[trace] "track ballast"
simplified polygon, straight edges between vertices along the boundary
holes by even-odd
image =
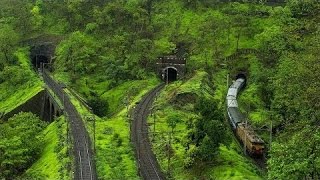
[[[79,180],[96,180],[97,176],[93,158],[93,154],[91,146],[91,142],[90,139],[80,115],[72,103],[68,95],[64,92],[62,87],[50,77],[49,73],[45,70],[43,70],[43,78],[46,84],[57,96],[63,104],[65,113],[68,117],[73,141],[73,151],[75,162],[75,166],[74,179]]]
[[[157,93],[164,87],[164,83],[159,85],[152,90],[142,98],[142,99],[136,107],[134,113],[133,117],[133,121],[131,125],[131,140],[135,148],[135,153],[137,161],[139,168],[139,172],[140,176],[147,180],[161,180],[166,179],[160,169],[160,167],[152,150],[148,135],[148,131],[147,118],[150,112],[150,108],[155,97]]]

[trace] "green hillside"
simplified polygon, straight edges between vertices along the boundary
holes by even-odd
[[[160,83],[156,65],[157,58],[170,55],[186,59],[186,73],[184,77],[165,86],[153,105],[158,110],[148,118],[150,133],[149,137],[160,166],[168,179],[320,179],[320,130],[319,126],[320,108],[319,82],[320,76],[319,52],[320,48],[320,4],[318,0],[290,0],[273,3],[269,1],[170,0],[64,1],[29,0],[21,1],[0,0],[0,117],[27,101],[43,89],[44,84],[32,65],[30,55],[34,50],[36,45],[28,44],[29,40],[37,37],[45,44],[50,44],[50,37],[54,36],[62,40],[56,46],[55,52],[46,58],[52,59],[52,77],[66,86],[65,90],[82,116],[91,139],[93,139],[93,122],[89,118],[96,117],[96,160],[98,179],[140,179],[137,165],[130,140],[130,121],[127,117],[128,111],[138,103],[143,95]],[[41,124],[35,115],[24,113],[12,117],[11,121],[0,121],[0,179],[72,179],[72,157],[68,152],[68,144],[66,138],[66,123],[64,117],[57,118],[50,124]],[[268,151],[266,169],[260,169],[243,153],[229,127],[226,116],[225,99],[228,87],[240,72],[247,76],[246,86],[238,97],[239,108],[245,115],[252,126],[265,142]],[[38,138],[39,148],[33,147],[27,139],[32,135]],[[26,130],[30,125],[30,131],[19,132],[20,128]],[[271,125],[273,130],[271,139],[269,130]],[[38,125],[34,126],[28,122],[33,122]]]

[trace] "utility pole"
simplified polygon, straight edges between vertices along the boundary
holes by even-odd
[[[95,120],[96,122],[95,116],[94,114],[89,114],[91,115],[85,115],[84,118],[88,121],[92,121],[93,131],[93,151],[95,155],[96,152],[96,124]],[[91,108],[89,111],[91,112],[89,113],[93,113],[92,112]],[[89,135],[89,140],[90,138],[90,133]]]
[[[272,127],[273,129],[272,125],[273,127],[272,123],[272,119],[271,118],[270,129],[270,138],[269,147],[269,151],[271,151],[272,137]]]
[[[227,90],[229,87],[229,73],[228,71],[227,78]]]
[[[249,104],[248,108],[249,107],[247,111],[246,116],[247,116],[245,120],[246,120],[245,123],[245,127],[247,130],[248,126],[248,120],[250,109],[250,102]],[[244,153],[246,156],[246,148],[247,138],[247,134],[244,134],[245,139],[244,146]]]
[[[94,138],[94,143],[93,141],[94,149],[94,154],[96,154],[96,124],[95,117],[93,114],[93,124]]]
[[[66,116],[65,121],[67,125],[67,144],[69,144],[69,123],[67,119],[68,119],[67,116],[66,112],[65,114],[65,118]]]
[[[170,169],[171,171],[170,167],[171,153],[170,149],[171,147],[171,132],[169,132],[169,139],[168,154],[168,174],[170,177]]]
[[[128,118],[129,116],[129,110],[130,98],[130,94],[128,90],[127,92],[127,96],[125,101],[126,105],[127,115]]]
[[[92,120],[93,126],[93,150],[95,155],[96,151],[96,122],[95,115],[93,114],[87,117],[91,118],[89,119]]]
[[[65,121],[67,125],[67,149],[70,157],[72,152],[71,153],[71,149],[70,145],[71,141],[70,135],[69,132],[70,134],[69,130],[70,132],[69,127],[69,123],[71,123],[68,115],[64,110],[65,120]]]
[[[155,118],[156,114],[155,111],[156,113],[156,109],[153,109],[153,122],[154,120],[153,124],[154,128],[153,127],[155,133],[156,131],[155,127],[156,129],[155,125],[156,127],[155,122],[156,116]]]

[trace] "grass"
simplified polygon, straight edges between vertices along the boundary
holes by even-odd
[[[37,177],[41,179],[46,179],[50,180],[57,179],[71,179],[71,171],[67,169],[68,165],[70,168],[70,159],[68,156],[68,149],[66,143],[66,131],[67,125],[64,117],[60,117],[50,124],[42,133],[45,143],[45,147],[42,152],[39,159],[26,171],[26,175],[32,176],[33,177]]]
[[[126,108],[123,107],[119,112],[110,118],[105,118],[101,121],[97,123],[97,165],[101,179],[139,179],[136,163],[130,141],[130,126]],[[131,88],[129,87],[139,87],[136,91],[136,95],[132,96],[130,106],[130,108],[134,106],[136,102],[137,102],[141,99],[143,95],[156,86],[158,82],[154,79],[149,79],[151,80],[133,81],[127,82],[126,84],[120,85],[122,87],[117,87],[112,91],[118,94],[123,94]],[[117,102],[121,101],[119,98]]]
[[[268,118],[268,114],[266,110],[265,105],[263,102],[262,97],[263,95],[261,91],[261,86],[263,86],[261,78],[261,72],[263,68],[261,64],[256,57],[252,55],[248,55],[247,58],[248,63],[249,61],[249,69],[250,75],[249,77],[248,75],[247,86],[243,89],[238,97],[238,103],[241,111],[246,114],[247,112],[248,116],[249,122],[256,126],[262,126],[269,122],[267,118]]]
[[[168,85],[160,94],[154,105],[158,109],[155,114],[155,116],[149,116],[150,131],[154,132],[153,122],[156,122],[155,128],[156,134],[150,133],[150,138],[153,143],[153,149],[156,155],[162,169],[166,173],[168,173],[168,159],[167,146],[169,142],[169,133],[171,129],[166,122],[166,118],[170,115],[175,114],[179,116],[181,120],[181,122],[177,124],[171,141],[173,150],[170,164],[171,168],[170,174],[173,179],[257,179],[261,179],[258,171],[247,158],[242,155],[240,147],[236,146],[235,139],[228,148],[223,145],[220,148],[220,153],[214,162],[203,165],[197,165],[189,169],[184,168],[185,161],[187,157],[184,144],[187,138],[188,131],[187,124],[190,120],[198,117],[198,114],[194,113],[193,107],[196,100],[200,94],[212,99],[224,99],[226,90],[226,85],[225,78],[226,72],[222,71],[214,77],[216,90],[213,95],[213,91],[208,84],[208,74],[202,71],[197,71],[193,76],[193,77],[186,81],[178,81]],[[224,106],[222,102],[220,106]]]
[[[219,107],[222,108],[226,106],[226,101],[225,101],[228,88],[227,85],[228,82],[228,85],[231,85],[232,81],[230,83],[230,79],[227,83],[227,79],[228,71],[226,70],[221,70],[217,72],[216,72],[213,79],[215,88],[214,95],[214,99],[221,103],[219,103]]]
[[[101,98],[107,100],[109,105],[109,109],[110,115],[116,114],[124,108],[126,99],[128,99],[132,102],[133,101],[135,96],[136,96],[145,88],[146,84],[150,83],[153,84],[157,83],[156,79],[155,78],[144,81],[145,80],[137,81],[128,81],[110,90],[109,90],[101,95]]]
[[[239,147],[235,147],[235,141],[230,145],[234,147],[232,148],[228,148],[225,146],[220,146],[220,153],[218,157],[218,165],[212,168],[212,170],[208,172],[213,175],[214,179],[218,179],[239,180],[247,179],[254,180],[258,180],[263,179],[260,177],[256,175],[260,173],[256,170],[256,169],[251,163],[251,162],[236,151],[240,149]]]
[[[102,95],[102,98],[107,99],[113,112],[115,113],[107,117],[103,117],[101,118],[92,114],[66,89],[65,91],[70,95],[72,103],[74,104],[76,108],[83,118],[92,140],[93,140],[93,131],[92,124],[86,120],[85,116],[94,116],[96,121],[96,156],[95,156],[98,175],[100,179],[140,179],[138,175],[138,171],[130,140],[130,124],[127,115],[127,110],[123,103],[123,99],[127,96],[128,92],[130,93],[130,103],[129,108],[132,108],[142,97],[146,93],[159,83],[155,77],[147,80],[142,80],[128,81],[108,91]]]
[[[8,97],[1,98],[0,111],[1,112],[9,112],[20,105],[23,104],[31,98],[43,90],[42,84],[41,82],[34,84],[30,82],[25,83],[25,84],[8,89],[9,86],[5,83],[0,84],[0,92],[3,93],[7,93],[6,96]]]
[[[22,82],[24,83],[18,84],[12,84],[11,85],[10,80],[6,80],[6,81],[0,84],[0,102],[1,100],[0,108],[0,112],[4,112],[7,113],[9,112],[20,105],[24,103],[37,94],[41,91],[43,90],[43,83],[37,75],[31,68],[31,63],[29,58],[28,55],[27,49],[23,48],[19,48],[15,53],[15,57],[16,56],[19,64],[20,70],[24,72],[28,77],[27,81]]]

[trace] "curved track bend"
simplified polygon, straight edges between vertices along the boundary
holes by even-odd
[[[165,86],[164,82],[153,89],[147,94],[143,97],[139,104],[136,106],[133,118],[133,121],[131,125],[131,140],[135,148],[135,152],[137,161],[138,161],[139,169],[140,176],[147,180],[161,180],[166,179],[160,169],[160,167],[152,151],[151,145],[149,140],[148,133],[147,117],[150,112],[150,108],[155,97],[157,93]]]
[[[43,74],[43,78],[46,84],[57,96],[63,104],[64,110],[68,117],[73,141],[73,150],[75,161],[75,166],[74,179],[79,180],[96,180],[97,176],[93,158],[93,151],[92,151],[90,139],[80,115],[72,103],[68,95],[63,91],[63,87],[53,80],[45,69],[42,74]]]

